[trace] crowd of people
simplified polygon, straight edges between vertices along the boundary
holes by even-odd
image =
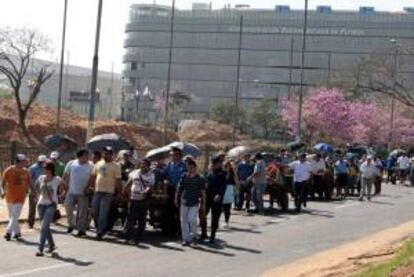
[[[102,240],[120,219],[121,230],[120,235],[128,243],[138,243],[143,240],[150,211],[151,200],[157,189],[166,195],[165,215],[166,223],[166,234],[173,238],[180,238],[184,246],[208,240],[214,245],[220,224],[221,213],[224,213],[224,228],[229,228],[232,209],[262,216],[265,212],[264,197],[266,190],[269,194],[270,209],[274,207],[275,187],[286,186],[295,198],[301,197],[302,201],[299,205],[307,206],[307,196],[333,194],[322,189],[331,181],[338,197],[344,198],[355,190],[359,192],[359,200],[371,200],[372,195],[380,193],[382,179],[385,175],[388,182],[397,176],[402,184],[410,177],[414,185],[414,164],[404,152],[400,157],[390,157],[384,161],[367,154],[361,158],[346,158],[340,154],[327,156],[318,153],[313,155],[299,154],[295,155],[283,149],[276,155],[261,153],[243,155],[240,159],[226,159],[226,154],[221,152],[213,156],[206,172],[199,174],[202,170],[192,156],[183,156],[181,148],[172,148],[168,162],[163,158],[156,160],[143,159],[137,162],[130,151],[121,151],[117,158],[111,147],[105,147],[100,151],[90,152],[84,148],[77,151],[76,158],[65,165],[59,161],[59,152],[52,152],[49,157],[41,154],[32,166],[24,154],[18,154],[13,165],[7,168],[2,175],[2,195],[6,201],[9,212],[9,221],[4,238],[8,241],[22,238],[19,220],[27,195],[29,207],[27,222],[29,228],[34,228],[37,209],[40,221],[40,236],[37,256],[43,256],[44,252],[53,252],[56,248],[50,225],[61,217],[57,206],[62,203],[66,209],[67,227],[67,234],[76,231],[75,237],[86,237],[93,226],[97,240]],[[210,234],[208,235],[208,217],[210,213]],[[201,235],[197,235],[198,224],[201,228]]]

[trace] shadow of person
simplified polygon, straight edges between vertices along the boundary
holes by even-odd
[[[37,242],[29,241],[23,238],[19,238],[19,239],[15,241],[18,243],[19,243],[29,246],[37,246],[40,244]]]
[[[89,261],[84,261],[78,260],[74,258],[60,256],[57,252],[53,252],[55,253],[52,253],[51,258],[61,262],[75,264],[73,265],[80,266],[88,266],[93,264],[95,262]]]
[[[233,249],[231,250],[247,252],[255,254],[261,254],[262,252],[262,251],[255,249],[249,248],[238,246],[232,245],[225,243],[224,246],[224,248]]]

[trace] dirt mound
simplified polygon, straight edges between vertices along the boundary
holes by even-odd
[[[123,122],[111,121],[103,121],[97,120],[94,125],[94,134],[97,135],[105,133],[116,133],[122,136],[136,148],[150,148],[162,146],[162,138],[163,133],[161,129],[141,126],[136,125]],[[55,133],[56,125],[56,110],[52,108],[35,103],[29,111],[27,121],[27,126],[30,132],[35,139],[35,144],[41,144],[45,136]],[[29,145],[27,139],[22,135],[17,126],[17,109],[14,100],[0,100],[0,137],[1,141],[16,141],[23,145]],[[85,143],[87,120],[67,110],[62,110],[61,115],[61,132],[66,135],[75,139],[80,146]],[[170,131],[166,134],[168,142],[180,140],[175,132]]]
[[[411,265],[404,267],[398,269],[391,273],[390,277],[413,277],[414,275],[414,264],[411,264]]]
[[[178,134],[179,138],[183,141],[186,141],[194,143],[200,146],[208,147],[214,149],[227,150],[233,146],[233,142],[232,137],[233,127],[228,125],[219,123],[215,121],[205,120],[185,120],[180,123]],[[265,140],[254,140],[247,136],[236,133],[236,144],[241,145],[248,146],[262,150],[274,150],[281,145],[279,145]]]

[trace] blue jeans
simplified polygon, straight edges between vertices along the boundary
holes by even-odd
[[[264,210],[263,197],[264,191],[265,193],[266,184],[254,184],[252,188],[252,200],[256,208],[259,212],[263,212]]]
[[[43,252],[46,241],[47,240],[50,248],[55,246],[54,242],[50,228],[50,224],[53,222],[56,209],[56,204],[44,205],[40,204],[39,203],[38,208],[39,217],[41,221],[40,238],[39,248],[39,252]]]
[[[109,211],[110,211],[112,203],[113,195],[112,193],[98,192],[97,191],[94,195],[92,203],[94,220],[99,225],[97,226],[96,227],[98,236],[99,235],[103,235],[106,233],[107,229]]]

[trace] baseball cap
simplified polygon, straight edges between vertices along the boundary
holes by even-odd
[[[23,161],[27,161],[28,160],[26,155],[22,154],[17,154],[16,159],[18,162]]]
[[[51,151],[50,158],[53,159],[58,159],[59,157],[59,153],[57,151],[53,151],[52,153]]]
[[[367,158],[368,159],[373,159],[373,156],[372,155],[368,155]]]
[[[47,157],[44,155],[39,155],[37,161],[40,162],[46,162],[47,161]]]

